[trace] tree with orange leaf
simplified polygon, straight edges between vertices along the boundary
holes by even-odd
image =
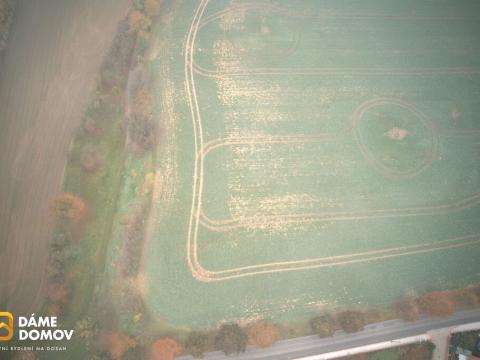
[[[181,346],[173,339],[169,338],[163,338],[156,340],[150,347],[148,360],[172,360],[176,356],[180,355],[183,350]]]
[[[73,239],[79,239],[81,233],[82,227],[88,216],[89,211],[87,203],[80,197],[71,193],[64,193],[53,202],[53,211],[58,225],[64,229],[69,231]]]
[[[88,207],[85,201],[78,196],[71,193],[64,193],[54,201],[53,209],[57,219],[63,221],[67,220],[75,224],[82,223],[86,218],[88,214]]]
[[[136,341],[132,338],[126,335],[122,334],[117,331],[111,331],[106,334],[106,339],[105,339],[108,352],[110,356],[113,360],[117,360],[122,358],[122,357],[127,351],[136,346]]]
[[[269,323],[254,323],[247,328],[247,333],[249,340],[250,344],[256,345],[263,348],[270,346],[277,341],[279,336],[277,327],[273,324]]]

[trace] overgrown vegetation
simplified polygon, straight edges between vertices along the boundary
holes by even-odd
[[[457,347],[465,350],[471,351],[474,356],[480,357],[480,331],[471,331],[465,332],[452,334],[450,341],[449,359],[453,360],[457,358],[455,354]]]
[[[433,317],[447,317],[452,315],[455,310],[462,310],[476,308],[480,303],[480,287],[475,286],[447,291],[425,293],[417,298],[410,295],[404,297],[390,306],[390,309],[380,309],[373,311],[347,310],[335,313],[323,313],[310,318],[309,325],[311,332],[322,337],[332,336],[336,330],[343,330],[346,332],[354,332],[361,331],[366,324],[374,323],[397,318],[412,322],[418,320],[421,314]]]

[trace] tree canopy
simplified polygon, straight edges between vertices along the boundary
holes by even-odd
[[[251,325],[247,328],[247,332],[250,344],[256,345],[263,348],[270,346],[277,341],[279,336],[277,327],[271,323],[265,323],[259,322],[261,323],[255,323]]]
[[[191,354],[194,358],[199,358],[203,357],[204,353],[210,350],[210,338],[208,334],[201,332],[193,332],[189,334],[189,335],[185,343],[185,349],[187,353]]]
[[[313,332],[317,334],[321,337],[325,337],[332,336],[335,331],[335,320],[333,316],[329,314],[320,315],[315,317],[310,320],[309,325]]]
[[[345,332],[350,333],[357,332],[363,330],[365,323],[365,319],[364,314],[360,311],[352,310],[349,310],[339,313],[338,318],[338,322],[341,327]]]
[[[124,354],[130,349],[136,346],[136,341],[132,338],[126,335],[122,334],[117,331],[112,331],[105,334],[105,338],[104,342],[106,342],[107,350],[110,356],[114,360],[121,359]]]
[[[215,338],[214,344],[216,349],[223,351],[227,355],[231,355],[229,354],[244,352],[246,348],[248,340],[248,335],[236,324],[232,323],[230,324],[223,324],[220,328]]]
[[[162,338],[157,340],[150,346],[149,353],[149,360],[172,360],[176,356],[180,355],[183,351],[181,346],[173,339],[169,338]]]

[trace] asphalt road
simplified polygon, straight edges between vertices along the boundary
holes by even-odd
[[[448,319],[423,317],[413,323],[400,320],[392,320],[367,326],[364,331],[356,333],[349,334],[339,331],[332,337],[323,339],[316,336],[309,336],[280,341],[269,348],[263,349],[251,346],[247,348],[246,352],[238,355],[230,356],[226,356],[221,352],[212,352],[205,355],[204,360],[251,360],[255,359],[268,360],[278,360],[297,359],[303,357],[326,353],[362,346],[424,334],[435,329],[450,327],[472,322],[480,321],[480,309],[475,310],[458,312]],[[182,356],[174,359],[181,360],[193,360],[192,356]]]
[[[60,193],[67,152],[74,131],[78,126],[94,84],[101,62],[113,39],[118,23],[126,13],[130,0],[18,0],[7,46],[0,62],[0,271],[0,309],[11,311],[18,315],[26,315],[37,310],[43,299],[48,249],[51,228],[50,203]]]

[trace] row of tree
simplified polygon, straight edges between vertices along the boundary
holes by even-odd
[[[113,359],[129,359],[128,353],[134,349],[138,356],[138,351],[142,352],[148,360],[170,360],[181,354],[189,354],[196,358],[201,358],[207,352],[215,350],[222,351],[227,355],[244,352],[248,344],[263,347],[268,347],[275,343],[280,337],[280,327],[270,322],[256,322],[243,327],[235,323],[222,324],[216,331],[195,331],[190,333],[183,342],[168,337],[157,339],[148,346],[141,350],[135,340],[125,335],[116,334],[108,336],[108,354]],[[479,304],[480,288],[474,287],[443,292],[433,292],[425,294],[417,298],[407,297],[393,305],[396,314],[407,320],[415,321],[422,312],[433,316],[449,316],[454,310],[456,305],[471,307]],[[335,314],[327,313],[313,317],[309,322],[310,328],[312,332],[322,337],[332,336],[337,329],[350,333],[361,331],[368,322],[382,320],[369,313],[358,310],[347,310]],[[398,349],[400,359],[425,359],[431,355],[432,347],[430,343],[422,343]],[[360,354],[350,358],[360,360],[369,358],[369,354]]]
[[[392,308],[394,315],[408,321],[415,321],[419,318],[420,314],[424,314],[434,317],[447,317],[453,314],[456,309],[474,308],[480,304],[480,287],[470,287],[466,288],[447,291],[427,293],[419,297],[407,296],[393,304]],[[341,329],[349,333],[355,332],[363,330],[364,326],[370,322],[377,322],[383,320],[382,316],[370,316],[371,314],[357,310],[347,310],[337,314],[327,313],[316,316],[311,319],[309,323],[311,331],[321,337],[328,337],[333,335],[335,331]]]
[[[309,323],[311,329],[313,333],[317,334],[321,337],[325,337],[332,336],[337,329],[341,329],[346,332],[351,333],[363,330],[363,329],[367,322],[367,318],[364,312],[356,310],[346,310],[335,315],[328,313],[316,316],[311,319]]]
[[[150,360],[171,360],[176,356],[183,354],[189,354],[199,359],[207,352],[215,350],[223,351],[227,355],[244,352],[248,344],[263,347],[272,346],[280,337],[280,328],[275,324],[268,322],[258,322],[242,327],[235,323],[222,324],[216,331],[193,331],[182,341],[169,337],[163,337],[155,340],[148,344],[140,344],[139,338],[130,336],[117,331],[102,331],[96,336],[92,326],[87,322],[77,324],[77,332],[80,337],[98,337],[100,341],[99,349],[100,359],[105,357],[116,360],[123,360],[144,358]],[[480,288],[468,288],[451,291],[428,293],[416,299],[409,297],[398,302],[393,307],[398,314],[411,321],[415,320],[419,314],[424,312],[436,316],[445,316],[453,311],[451,303],[461,304],[470,306],[477,305],[480,294]],[[340,329],[350,333],[361,331],[372,317],[366,312],[355,310],[348,310],[333,314],[328,313],[316,316],[309,321],[311,331],[322,337],[332,336],[336,330]],[[400,359],[426,359],[432,350],[431,344],[418,344],[399,349]],[[369,354],[361,354],[350,358],[360,360],[369,358]]]
[[[170,338],[166,338],[160,339],[153,343],[149,350],[149,360],[170,360],[184,352],[191,355],[196,358],[201,358],[206,352],[214,350],[222,351],[227,355],[244,352],[248,344],[255,345],[261,347],[268,347],[278,340],[279,336],[279,332],[276,325],[268,322],[260,322],[249,325],[245,329],[234,323],[229,323],[221,325],[217,331],[211,332],[191,332],[185,341],[183,347],[177,342]]]
[[[48,274],[48,280],[46,302],[46,309],[49,314],[58,316],[64,313],[72,294],[72,287],[66,272],[69,262],[77,256],[79,247],[78,241],[79,241],[83,227],[89,215],[89,208],[86,202],[80,197],[71,193],[64,193],[52,202],[52,206],[55,222],[55,229],[53,237],[50,243]]]
[[[128,134],[129,146],[135,153],[142,153],[152,148],[155,145],[156,131],[155,123],[153,119],[153,103],[149,87],[146,83],[136,88],[133,101],[132,112],[128,116],[126,120],[126,127]]]
[[[244,352],[248,344],[264,347],[272,345],[279,338],[279,331],[275,324],[265,322],[252,324],[244,328],[235,323],[222,324],[216,331],[204,332],[195,331],[190,333],[186,339],[182,342],[170,337],[163,337],[146,344],[141,344],[140,338],[126,335],[117,330],[94,332],[87,321],[82,321],[77,323],[76,329],[79,337],[98,338],[97,343],[94,345],[97,359],[109,358],[115,360],[141,359],[156,360],[171,360],[175,357],[182,354],[189,354],[196,358],[201,358],[207,352],[215,350],[223,351],[227,355]]]
[[[140,64],[131,73],[127,90],[129,95],[127,98],[128,103],[127,106],[129,110],[127,114],[126,128],[128,133],[129,147],[135,151],[140,153],[151,148],[154,144],[155,140],[155,128],[153,118],[153,103],[147,70]],[[151,26],[154,19],[158,16],[160,9],[160,5],[158,0],[145,0],[136,2],[134,8],[128,16],[129,32],[136,34],[141,41],[138,43],[147,44],[151,36]]]
[[[407,296],[393,305],[393,309],[399,318],[409,321],[416,321],[422,313],[434,317],[447,317],[452,315],[456,309],[463,309],[474,308],[480,304],[480,287],[469,287],[465,288],[446,291],[442,291],[430,292],[416,298],[412,296]]]

